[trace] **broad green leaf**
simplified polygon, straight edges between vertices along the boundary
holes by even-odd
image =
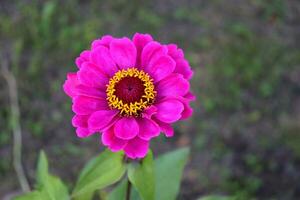
[[[125,197],[127,189],[127,179],[125,179],[117,185],[109,194],[107,198],[107,200],[125,200]]]
[[[143,159],[141,163],[137,164],[130,164],[128,170],[128,177],[133,186],[136,188],[140,195],[141,199],[146,200],[154,200],[155,190],[154,171],[153,156],[151,151],[149,151],[149,152],[145,158]]]
[[[43,184],[42,191],[41,189],[44,198],[42,199],[57,200],[68,200],[69,198],[68,190],[67,188],[62,181],[58,177],[50,175],[49,174]]]
[[[187,148],[183,148],[178,150],[177,150],[163,155],[156,159],[155,162],[155,198],[157,200],[175,200],[178,194],[180,186],[180,182],[182,175],[183,170],[188,158],[189,153],[189,149]]]
[[[128,180],[126,179],[125,179],[115,187],[108,196],[106,200],[125,200],[127,189]],[[141,200],[141,199],[138,192],[137,191],[134,187],[131,187],[131,191],[130,200]]]
[[[74,190],[72,196],[80,200],[79,196],[89,195],[96,190],[101,189],[114,183],[118,181],[124,174],[126,169],[126,165],[123,161],[123,153],[119,152],[115,153],[106,150],[87,164],[82,171],[77,182]]]
[[[131,190],[130,200],[141,200],[141,198],[138,192],[135,187],[132,187]]]
[[[94,191],[92,192],[88,192],[81,194],[80,194],[73,198],[76,200],[92,200],[94,196]]]
[[[34,192],[30,192],[26,194],[19,196],[18,196],[12,199],[15,200],[39,200],[43,199],[41,193],[38,191],[32,191]]]

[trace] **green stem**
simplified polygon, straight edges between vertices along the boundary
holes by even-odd
[[[126,196],[125,200],[130,200],[131,190],[131,183],[128,176],[127,177],[127,183]],[[128,158],[125,154],[124,158],[126,163],[129,164],[131,162],[130,158]]]
[[[131,188],[131,181],[130,183],[129,178],[127,184],[126,196],[126,200],[130,200]]]

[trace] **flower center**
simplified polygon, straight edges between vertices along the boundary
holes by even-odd
[[[137,116],[146,108],[153,103],[156,93],[153,82],[149,75],[142,70],[139,70],[135,68],[132,68],[124,70],[120,70],[110,79],[106,89],[107,99],[109,105],[112,109],[116,109],[120,110],[120,114],[126,116]]]

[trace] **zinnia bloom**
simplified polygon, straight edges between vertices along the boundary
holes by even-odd
[[[172,137],[174,133],[171,124],[179,120],[185,119],[191,116],[192,110],[189,104],[195,98],[190,92],[190,86],[189,82],[193,73],[187,61],[184,57],[183,51],[174,44],[165,45],[153,40],[152,35],[136,33],[131,41],[128,37],[117,38],[107,35],[92,42],[91,49],[83,51],[76,60],[76,64],[78,68],[77,72],[69,73],[63,87],[66,94],[71,97],[73,102],[72,109],[75,114],[71,122],[76,129],[77,137],[87,137],[94,133],[102,133],[101,137],[102,143],[112,151],[118,151],[123,150],[127,156],[133,159],[145,157],[149,148],[149,141],[153,138],[158,136],[162,132],[168,137]]]

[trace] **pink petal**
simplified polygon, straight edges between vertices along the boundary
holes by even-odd
[[[114,130],[115,129],[111,128],[102,133],[102,143],[106,146],[108,146],[111,151],[115,152],[123,149],[124,147],[127,143],[127,141],[116,137],[114,134]]]
[[[184,108],[183,112],[181,113],[182,117],[179,119],[181,120],[189,118],[193,113],[193,110],[189,104],[190,104],[190,102],[195,100],[195,96],[190,92],[188,92],[184,97],[180,96],[176,96],[178,97],[174,98],[178,100],[183,104]]]
[[[107,96],[106,95],[105,89],[101,88],[95,88],[84,85],[78,85],[77,87],[76,85],[76,90],[78,94],[78,95],[85,96],[89,97],[102,99],[106,99]]]
[[[76,129],[76,133],[78,137],[83,138],[88,137],[93,134],[95,133],[88,130],[90,129],[86,128],[79,127],[77,128]]]
[[[128,157],[132,159],[141,158],[145,157],[148,151],[149,147],[149,141],[144,140],[139,138],[140,137],[136,137],[133,139],[129,140],[127,144],[124,149],[125,152]]]
[[[88,122],[89,115],[74,115],[74,117],[72,119],[72,125],[75,127],[88,127],[87,120]]]
[[[142,51],[141,60],[142,66],[140,67],[145,68],[148,66],[148,65],[151,59],[157,59],[157,58],[167,54],[167,47],[164,46],[157,42],[152,41],[147,44]]]
[[[64,92],[69,96],[73,98],[74,97],[78,95],[96,98],[105,99],[106,99],[106,93],[104,89],[94,88],[84,85],[80,84],[79,80],[78,79],[78,75],[75,73],[68,73],[67,78],[63,86]]]
[[[157,59],[156,60],[152,59],[149,64],[148,67],[145,68],[145,71],[150,74],[150,75],[154,80],[154,82],[157,82],[161,80],[169,75],[174,71],[176,63],[175,62],[170,56],[162,56]]]
[[[190,66],[189,67],[189,63],[184,59],[178,59],[174,60],[176,61],[176,67],[174,71],[175,73],[179,73],[183,75],[185,79],[191,79],[192,75],[193,77],[193,72]]]
[[[107,84],[109,80],[107,76],[104,73],[97,69],[97,67],[91,63],[85,62],[87,63],[84,63],[78,73],[78,77],[81,83],[88,86],[93,87],[102,88],[106,88],[106,84]]]
[[[159,135],[160,133],[160,129],[158,125],[152,120],[145,118],[141,118],[137,120],[139,125],[139,132],[138,136],[142,139],[146,140],[150,140],[150,139]]]
[[[186,119],[192,116],[193,112],[193,110],[188,104],[184,103],[184,112],[183,110],[181,120],[182,120]]]
[[[88,126],[90,130],[100,131],[106,128],[117,114],[118,114],[118,111],[114,110],[99,110],[101,111],[94,112],[90,117],[88,120]]]
[[[109,52],[108,48],[107,48],[103,46],[99,46],[91,51],[91,59],[94,64],[97,65],[98,68],[106,74],[110,76],[110,77],[114,75],[118,70],[118,69]]]
[[[180,119],[181,118],[181,114],[184,109],[184,108],[183,104],[180,101],[173,99],[169,100],[166,100],[162,102],[157,104],[156,106],[158,110],[157,113],[158,114],[153,115],[159,120],[166,123],[171,123],[176,121]]]
[[[167,46],[168,50],[168,54],[173,58],[176,59],[180,58],[184,58],[184,54],[182,50],[183,49],[178,48],[176,44],[168,44]]]
[[[139,128],[138,124],[135,119],[136,118],[130,117],[124,117],[117,121],[114,128],[115,136],[121,139],[127,140],[130,139],[134,138],[139,132]]]
[[[177,45],[173,44],[169,44],[168,46],[167,44],[168,50],[168,54],[175,60],[176,64],[175,70],[174,71],[175,73],[179,73],[183,75],[185,79],[189,79],[188,80],[192,77],[193,73],[193,72],[190,67],[188,62],[184,59],[184,54],[182,50],[183,49],[177,48]]]
[[[182,97],[178,99],[182,102],[183,106],[184,104],[184,109],[182,113],[180,114],[182,115],[181,120],[183,120],[189,118],[191,115],[192,117],[193,111],[193,110],[189,104],[189,103],[191,100],[184,98],[183,99]]]
[[[91,48],[92,50],[102,45],[103,46],[109,47],[110,42],[114,39],[113,37],[109,35],[104,35],[106,36],[101,37],[101,39],[97,39],[92,42]]]
[[[151,118],[151,116],[157,113],[157,108],[154,106],[152,105],[148,107],[143,111],[142,116],[144,118],[152,119]]]
[[[64,84],[63,87],[64,92],[65,92],[68,96],[73,97],[77,95],[76,86],[80,85],[79,84],[78,78],[76,73],[68,73],[67,75],[67,79]]]
[[[174,135],[174,130],[170,124],[164,123],[159,121],[157,122],[160,127],[162,131],[165,135],[167,137],[173,137]]]
[[[181,74],[171,74],[171,75],[164,79],[159,82],[156,88],[158,92],[158,97],[171,96],[183,96],[188,93],[188,92],[190,88],[189,82],[185,79],[183,77]]]
[[[183,97],[191,101],[195,101],[196,100],[196,96],[190,92],[189,92]]]
[[[147,34],[136,33],[133,37],[133,43],[135,44],[137,51],[137,55],[136,66],[139,67],[141,66],[141,55],[142,51],[146,44],[154,40],[152,39],[151,35]]]
[[[99,110],[109,109],[108,106],[107,101],[105,100],[99,99],[83,96],[78,96],[73,99],[72,111],[73,110],[76,114],[81,115],[87,115]]]
[[[82,52],[79,57],[76,58],[75,62],[78,68],[82,68],[81,67],[84,62],[88,62],[90,59],[90,51],[88,50],[86,50]]]
[[[120,69],[126,69],[131,67],[135,67],[135,66],[137,51],[132,41],[127,38],[123,37],[125,38],[118,39],[114,39],[110,44],[110,53],[112,57]]]

